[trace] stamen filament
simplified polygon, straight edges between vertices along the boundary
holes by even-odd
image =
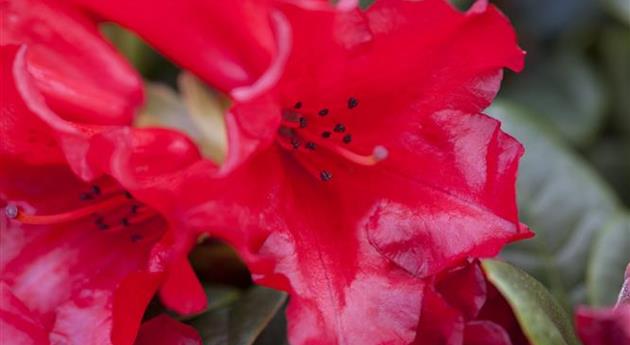
[[[336,153],[348,160],[359,165],[371,166],[376,164],[387,157],[387,150],[382,146],[376,146],[371,155],[362,155],[345,148],[338,144],[329,140],[323,140],[319,137],[305,131],[300,133],[300,135],[312,142],[314,142],[318,145]]]
[[[19,210],[18,209],[17,214],[14,219],[24,224],[42,225],[53,224],[57,224],[69,222],[77,220],[99,212],[107,211],[122,206],[129,201],[123,196],[118,195],[97,204],[90,205],[79,209],[68,212],[51,215],[28,215]]]

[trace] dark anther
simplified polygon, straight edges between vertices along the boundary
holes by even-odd
[[[5,209],[5,214],[8,218],[13,219],[15,219],[18,215],[19,211],[17,207],[14,205],[8,205]]]
[[[137,204],[133,204],[132,206],[131,204],[130,210],[131,214],[136,214],[140,206]]]
[[[143,239],[142,235],[138,234],[132,234],[130,238],[132,242],[138,242]]]
[[[125,191],[124,194],[127,199],[133,199],[133,197],[131,193],[127,191]]]
[[[102,222],[97,222],[99,223],[96,223],[97,228],[101,230],[107,230],[109,228],[109,224],[108,226],[107,224]]]
[[[346,134],[342,139],[342,140],[345,144],[349,144],[352,140],[352,136],[350,134]]]
[[[295,102],[294,109],[300,109],[302,106],[302,102],[298,101],[296,104]]]
[[[339,133],[343,133],[345,130],[346,129],[344,125],[340,123],[338,124],[336,124],[334,128],[334,131]]]
[[[331,132],[327,131],[323,131],[325,132],[322,132],[321,136],[324,138],[329,138],[331,136]]]
[[[315,150],[316,148],[316,144],[312,142],[307,142],[305,146],[307,149],[311,150]]]
[[[319,113],[320,116],[326,116],[329,112],[330,111],[326,108],[324,108],[320,110]]]
[[[122,218],[120,222],[122,226],[125,226],[126,227],[130,225],[129,220],[125,217],[126,218]]]
[[[83,201],[91,200],[93,199],[93,195],[90,193],[81,193],[80,196],[80,200]]]
[[[325,182],[329,181],[331,180],[333,176],[332,175],[329,171],[323,170],[320,173],[320,179]]]
[[[358,106],[358,100],[356,98],[352,97],[350,97],[347,102],[347,107],[350,109],[352,109]]]
[[[291,140],[291,144],[294,149],[298,149],[299,148],[301,144],[299,140],[296,138],[292,138]]]
[[[91,193],[95,195],[100,195],[101,193],[101,188],[97,185],[93,185],[91,188]]]
[[[307,118],[303,117],[301,117],[300,116],[299,121],[300,128],[306,128],[308,124],[308,122]]]

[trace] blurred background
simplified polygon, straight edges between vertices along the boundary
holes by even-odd
[[[507,72],[501,94],[487,113],[502,120],[504,129],[524,143],[527,152],[521,164],[518,183],[521,218],[537,233],[536,238],[510,247],[501,255],[542,281],[570,313],[578,304],[613,305],[620,287],[625,266],[630,260],[630,103],[630,0],[492,0],[513,22],[523,48],[527,51],[526,68],[521,74]],[[136,123],[141,126],[157,124],[181,129],[195,138],[207,156],[218,161],[223,160],[225,138],[221,113],[229,103],[190,75],[179,70],[128,32],[109,24],[102,29],[147,79],[147,107]],[[199,275],[208,285],[211,312],[190,322],[206,324],[205,332],[212,332],[211,324],[219,324],[229,315],[254,315],[256,327],[250,338],[258,344],[265,344],[265,339],[277,339],[283,332],[282,313],[277,313],[285,302],[285,295],[272,291],[247,289],[251,284],[248,273],[231,250],[220,243],[205,240],[192,254],[191,258]],[[473,2],[468,0],[451,0],[464,10]],[[256,311],[244,309],[256,298],[260,298]],[[368,6],[373,0],[363,1],[362,6]]]

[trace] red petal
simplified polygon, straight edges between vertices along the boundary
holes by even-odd
[[[578,309],[576,316],[576,325],[578,334],[584,345],[630,345],[630,305],[622,305],[614,309],[591,309],[583,307]]]
[[[95,24],[78,12],[58,1],[26,0],[3,2],[0,6],[4,17],[10,18],[2,21],[2,45],[11,44],[26,44],[29,48],[27,59],[28,68],[35,78],[37,86],[45,96],[48,104],[67,119],[82,122],[105,124],[126,124],[130,122],[134,113],[142,102],[142,85],[140,77],[110,45],[104,41]]]
[[[506,332],[502,327],[492,322],[486,321],[477,321],[466,324],[464,335],[464,340],[463,345],[512,345],[509,335]]]
[[[184,68],[191,70],[217,88],[226,91],[239,86],[250,85],[260,77],[270,65],[275,53],[276,45],[269,19],[270,8],[267,1],[240,1],[218,2],[195,0],[187,0],[174,2],[169,0],[137,1],[116,0],[112,1],[88,0],[73,0],[73,2],[104,19],[113,21],[132,30]],[[150,8],[151,15],[145,15]]]
[[[205,292],[186,257],[177,262],[173,263],[163,284],[160,289],[160,297],[165,306],[183,315],[198,313],[204,310],[207,304],[207,298]]]
[[[64,161],[63,156],[57,145],[57,142],[49,127],[42,120],[24,115],[30,113],[25,103],[19,95],[15,87],[14,72],[14,62],[19,53],[23,59],[24,52],[18,53],[18,47],[9,45],[0,48],[0,62],[3,73],[0,78],[2,92],[0,92],[1,115],[0,120],[0,155],[22,160],[29,163],[40,164],[59,163]]]
[[[423,301],[422,314],[418,328],[418,332],[414,344],[421,345],[457,345],[462,344],[464,337],[464,321],[460,312],[451,306],[437,293],[430,288],[426,288]]]
[[[201,338],[195,329],[187,325],[181,323],[165,315],[160,315],[144,323],[140,329],[135,345],[201,345],[202,341]]]
[[[455,307],[462,312],[466,320],[470,320],[475,318],[486,301],[487,290],[485,277],[478,264],[471,264],[450,272],[436,284],[436,289],[450,305]]]

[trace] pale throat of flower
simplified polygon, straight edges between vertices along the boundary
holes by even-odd
[[[329,108],[321,108],[316,111],[306,110],[302,101],[298,101],[290,108],[283,109],[281,125],[278,132],[277,143],[283,148],[291,152],[301,165],[313,175],[318,177],[323,183],[333,180],[333,171],[326,165],[330,165],[330,159],[326,159],[325,155],[332,154],[354,164],[365,166],[372,166],[382,161],[388,157],[389,153],[386,147],[379,145],[374,146],[371,153],[367,154],[356,152],[352,146],[353,138],[349,128],[340,120],[331,122],[329,117],[341,117],[341,114],[332,114]],[[354,97],[348,97],[346,107],[350,111],[358,107],[359,101]]]

